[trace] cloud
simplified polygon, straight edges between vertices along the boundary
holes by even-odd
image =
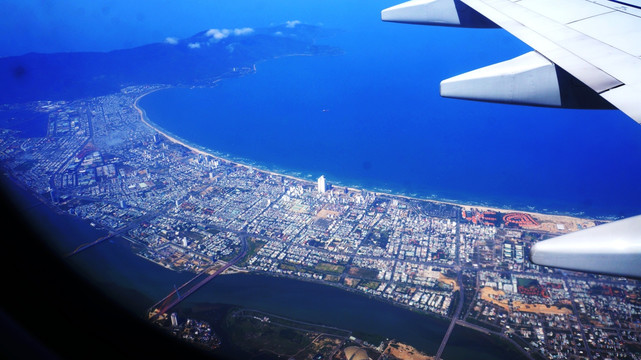
[[[212,38],[214,41],[218,41],[228,37],[231,35],[237,36],[241,36],[250,34],[254,32],[254,28],[244,27],[246,28],[226,29],[211,29],[206,32],[205,35]]]
[[[211,29],[206,32],[206,36],[211,37],[216,40],[220,40],[225,38],[229,36],[230,32],[230,30],[226,29],[218,30],[220,29]]]
[[[177,38],[173,37],[168,37],[165,39],[165,43],[169,44],[174,45],[178,44],[179,40]]]
[[[238,28],[233,30],[234,34],[234,35],[239,36],[246,35],[250,34],[254,32],[254,29],[252,28],[246,27],[244,28]]]
[[[289,28],[293,28],[297,26],[295,25],[301,24],[301,21],[297,20],[292,20],[294,21],[287,21],[286,23],[286,27]]]
[[[284,34],[280,31],[278,31],[273,34],[277,36],[281,36]]]
[[[189,43],[188,46],[190,49],[197,49],[201,47],[201,44],[199,43]]]

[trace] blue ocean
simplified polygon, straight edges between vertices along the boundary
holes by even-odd
[[[605,218],[627,217],[641,212],[641,127],[619,111],[590,111],[549,109],[480,103],[440,98],[438,90],[440,80],[517,56],[531,49],[502,29],[458,29],[387,23],[380,21],[380,11],[398,1],[329,0],[221,1],[190,0],[185,2],[129,1],[62,2],[56,3],[28,0],[2,2],[13,15],[0,25],[0,29],[16,35],[0,39],[0,57],[28,52],[107,51],[163,41],[168,37],[184,38],[210,28],[266,27],[294,20],[339,31],[334,36],[318,39],[318,43],[342,48],[344,55],[280,58],[257,64],[257,73],[238,79],[228,79],[211,89],[173,89],[154,93],[140,102],[153,122],[188,141],[234,159],[260,167],[312,179],[324,174],[330,183],[420,197],[527,210]]]
[[[153,93],[139,102],[152,121],[171,133],[220,155],[256,166],[312,180],[324,174],[330,183],[418,197],[525,210],[603,218],[618,218],[641,213],[641,191],[637,185],[641,180],[641,126],[618,111],[588,111],[536,108],[472,102],[440,98],[437,86],[442,79],[523,53],[528,49],[502,30],[443,29],[384,23],[374,16],[370,26],[345,24],[337,35],[321,40],[327,44],[342,47],[344,55],[282,58],[259,63],[255,74],[236,79],[225,79],[216,88],[198,89],[176,88]]]

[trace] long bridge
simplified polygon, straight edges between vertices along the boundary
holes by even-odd
[[[202,279],[189,288],[189,286],[200,278],[207,272],[205,271],[200,273],[170,293],[151,307],[149,313],[149,318],[152,319],[161,315],[164,314],[177,305],[183,300],[206,284],[214,278],[222,273],[242,259],[247,253],[247,245],[246,236],[241,236],[241,250],[238,255],[211,274]],[[179,292],[184,289],[188,289],[183,293]]]
[[[463,287],[461,271],[458,271],[457,278],[456,282],[459,287],[459,300],[456,308],[449,326],[446,332],[435,357],[436,360],[440,360],[443,352],[451,334],[457,322],[459,316],[463,307],[464,299],[464,287]]]
[[[142,222],[147,221],[156,217],[160,212],[158,211],[144,215],[139,218],[120,228],[113,232],[108,233],[108,234],[97,239],[97,240],[80,245],[73,251],[66,255],[66,257],[70,257],[79,253],[102,242],[125,233],[130,230],[137,226]]]

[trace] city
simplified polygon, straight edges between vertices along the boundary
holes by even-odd
[[[641,359],[641,289],[639,281],[539,267],[529,262],[530,245],[552,236],[598,225],[599,221],[429,201],[331,185],[324,176],[313,182],[254,168],[234,162],[182,143],[179,139],[153,128],[136,104],[137,99],[164,86],[129,87],[113,95],[73,101],[45,101],[2,106],[3,110],[37,112],[48,116],[46,136],[26,137],[16,130],[0,129],[0,154],[3,170],[8,176],[60,210],[141,246],[138,255],[169,269],[211,276],[217,271],[252,272],[318,282],[360,293],[452,322],[457,325],[500,336],[523,350],[531,358],[580,359]]]

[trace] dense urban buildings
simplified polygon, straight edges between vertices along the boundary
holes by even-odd
[[[16,105],[3,105],[4,109],[46,115],[46,134],[28,137],[13,129],[0,129],[0,156],[4,173],[60,210],[137,244],[138,255],[165,267],[210,276],[223,271],[245,271],[319,282],[370,296],[450,321],[454,324],[499,336],[521,348],[530,357],[564,359],[598,358],[641,359],[641,288],[636,280],[588,274],[541,267],[529,262],[529,247],[544,238],[597,225],[594,220],[443,203],[335,186],[328,188],[323,175],[315,183],[239,164],[188,146],[160,132],[145,121],[134,103],[139,97],[161,87],[130,87],[112,95],[73,101],[42,101]],[[170,316],[171,324],[179,325],[175,314]],[[349,354],[363,352],[353,347]]]

